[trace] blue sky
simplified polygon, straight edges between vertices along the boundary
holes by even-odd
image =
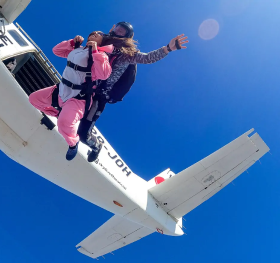
[[[124,20],[129,21],[134,25],[136,38],[142,51],[147,52],[167,44],[172,37],[184,32],[189,38],[188,49],[171,53],[167,58],[153,65],[139,65],[137,80],[124,102],[108,106],[96,125],[115,149],[135,173],[148,180],[169,167],[177,173],[215,151],[251,128],[255,128],[271,149],[272,155],[268,154],[245,173],[212,198],[185,216],[186,236],[176,238],[155,234],[115,252],[115,256],[106,256],[106,262],[162,262],[177,261],[201,263],[210,262],[242,263],[246,262],[280,262],[279,242],[280,228],[279,190],[280,128],[280,84],[279,78],[280,60],[279,47],[280,39],[279,22],[280,1],[271,0],[224,0],[174,1],[144,0],[135,2],[127,1],[81,1],[81,7],[75,0],[61,1],[44,1],[34,0],[17,21],[41,48],[58,70],[62,73],[66,61],[52,55],[52,47],[61,41],[72,38],[79,34],[85,36],[93,30],[108,31],[114,23]],[[77,252],[74,246],[110,218],[111,214],[67,192],[17,164],[0,152],[1,175],[0,192],[0,261],[5,263],[92,262],[89,258]],[[203,21],[210,18],[218,21],[221,30],[214,39],[207,41],[201,39],[198,34],[198,28]]]

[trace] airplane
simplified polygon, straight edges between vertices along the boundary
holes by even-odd
[[[28,102],[28,95],[37,90],[58,83],[61,77],[44,53],[21,27],[13,22],[24,10],[32,0],[2,0],[0,10],[0,88],[1,92],[0,103],[0,150],[16,162],[64,189],[114,214],[114,216],[76,246],[79,252],[92,258],[97,258],[111,252],[128,245],[155,232],[165,235],[179,236],[184,234],[182,217],[217,193],[250,167],[265,154],[270,150],[258,134],[250,130],[212,154],[177,174],[168,169],[157,175],[148,182],[134,173],[112,147],[97,128],[93,131],[99,141],[103,143],[103,147],[97,160],[92,163],[87,162],[89,147],[81,144],[76,158],[72,162],[65,161],[65,153],[67,146],[63,138],[57,131],[57,118],[45,116]]]

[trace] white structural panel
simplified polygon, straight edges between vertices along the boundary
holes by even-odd
[[[0,8],[0,12],[6,19],[9,23],[12,23],[25,9],[29,4],[32,1],[30,0],[0,0],[0,6],[3,8]]]
[[[125,219],[119,216],[115,215],[98,229],[85,239],[76,246],[78,251],[90,257],[95,258],[99,257],[106,254],[137,241],[146,236],[156,231],[150,230],[150,229],[138,224]]]
[[[238,138],[214,153],[202,160],[181,172],[160,184],[148,190],[164,208],[166,212],[176,218],[180,218],[205,201],[215,194],[237,177],[245,171],[270,150],[257,133],[250,137],[249,136],[253,131],[253,129]]]

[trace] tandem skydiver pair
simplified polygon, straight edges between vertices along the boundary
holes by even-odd
[[[69,161],[74,159],[78,151],[78,145],[80,141],[88,145],[92,150],[88,157],[89,163],[96,159],[101,149],[102,145],[92,133],[95,123],[104,110],[107,103],[113,104],[122,100],[133,84],[135,80],[137,69],[137,64],[149,64],[154,63],[166,57],[169,52],[180,49],[185,48],[184,44],[189,42],[183,34],[176,37],[171,40],[168,45],[147,53],[143,53],[138,50],[136,45],[136,41],[133,40],[134,32],[132,25],[127,22],[118,22],[110,31],[108,35],[100,31],[94,31],[89,34],[85,47],[80,46],[85,39],[81,36],[77,36],[73,39],[61,42],[53,48],[54,54],[60,57],[67,58],[67,65],[63,73],[61,82],[57,85],[45,88],[35,92],[30,95],[29,100],[32,105],[47,115],[53,116],[59,118],[57,123],[59,133],[64,137],[69,147],[65,157]]]

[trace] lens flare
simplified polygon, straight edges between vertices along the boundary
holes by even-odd
[[[200,37],[204,40],[210,40],[217,36],[218,32],[219,34],[219,29],[220,27],[218,22],[214,19],[206,19],[208,20],[203,21],[199,27],[198,33]]]

